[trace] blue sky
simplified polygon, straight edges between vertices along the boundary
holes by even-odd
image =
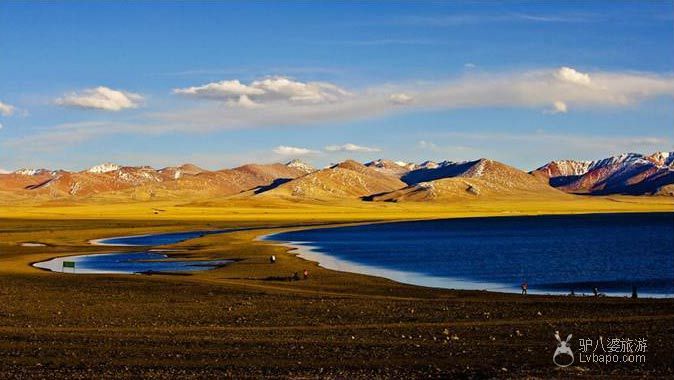
[[[107,160],[129,165],[149,164],[158,167],[191,162],[213,169],[249,162],[269,162],[300,158],[319,166],[349,158],[364,161],[381,157],[404,161],[455,160],[489,157],[529,170],[553,159],[594,159],[627,151],[648,152],[674,149],[674,10],[671,2],[487,2],[319,3],[73,2],[38,3],[2,1],[0,13],[0,169],[11,170],[22,167],[43,167],[79,170]]]

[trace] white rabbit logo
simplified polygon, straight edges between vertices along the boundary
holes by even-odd
[[[574,363],[574,355],[571,349],[570,345],[570,341],[572,337],[572,333],[568,335],[565,341],[561,340],[559,333],[559,331],[555,331],[555,337],[558,342],[557,347],[553,356],[553,362],[559,367],[566,367]],[[561,355],[568,355],[570,358],[570,362],[566,363],[560,363],[557,358]]]

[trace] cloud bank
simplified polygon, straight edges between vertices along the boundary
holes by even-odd
[[[627,107],[647,99],[662,96],[674,97],[674,77],[669,75],[623,72],[584,72],[568,67],[561,68],[488,74],[471,72],[452,80],[429,84],[406,83],[385,85],[348,91],[335,84],[324,82],[297,82],[284,77],[275,77],[244,84],[237,80],[230,80],[174,90],[175,93],[199,99],[221,100],[215,103],[156,115],[163,125],[181,124],[182,128],[196,130],[231,129],[340,122],[377,117],[388,114],[433,109],[451,109],[496,107],[531,108],[556,113],[601,107]]]
[[[389,84],[359,89],[347,90],[333,83],[321,82],[300,82],[284,77],[272,77],[246,83],[233,79],[174,90],[174,93],[195,99],[198,104],[190,103],[174,105],[162,112],[145,113],[130,123],[109,122],[81,123],[46,128],[30,137],[31,145],[74,143],[105,134],[124,133],[160,134],[165,133],[206,133],[214,131],[308,125],[330,125],[403,113],[443,110],[498,107],[531,109],[537,112],[555,113],[576,112],[590,109],[631,107],[642,101],[659,97],[674,98],[674,76],[667,74],[624,72],[585,72],[569,67],[554,68],[514,72],[478,73],[472,71],[454,79],[431,83],[409,83]],[[115,110],[137,106],[128,93],[100,88],[61,99],[61,103],[83,107]],[[17,145],[26,141],[9,141],[5,143]]]
[[[286,146],[281,145],[273,149],[274,153],[285,156],[301,156],[319,153],[318,151],[313,150],[305,148]]]
[[[172,93],[189,97],[226,101],[230,105],[240,105],[247,109],[251,106],[277,102],[284,102],[298,104],[311,104],[332,103],[342,100],[350,95],[347,91],[333,84],[325,82],[299,82],[283,76],[277,76],[254,81],[249,84],[244,84],[237,80],[225,80],[192,87],[174,89]]]
[[[103,86],[83,90],[80,92],[73,92],[55,100],[56,104],[62,106],[111,111],[119,111],[124,109],[135,108],[139,107],[143,99],[141,95],[120,90],[116,90]]]

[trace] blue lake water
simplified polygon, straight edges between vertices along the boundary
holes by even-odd
[[[36,267],[53,271],[78,274],[92,274],[115,273],[127,274],[140,273],[168,273],[206,270],[218,268],[231,262],[230,260],[180,260],[168,259],[168,255],[158,252],[126,252],[122,253],[98,254],[73,256],[58,258],[34,264]],[[75,262],[75,268],[63,267],[63,261]]]
[[[155,246],[173,244],[207,235],[234,231],[238,229],[229,229],[227,230],[217,230],[197,231],[177,232],[141,235],[115,237],[93,240],[92,243],[96,245],[123,246]]]
[[[115,273],[129,274],[138,273],[164,273],[196,271],[214,269],[232,262],[231,260],[188,260],[170,259],[166,253],[171,250],[150,250],[135,252],[122,252],[102,254],[96,254],[62,257],[32,264],[36,267],[53,271],[78,274],[92,274]],[[211,234],[230,232],[239,229],[229,229],[227,230],[195,231],[115,237],[95,240],[90,242],[95,245],[116,246],[134,246],[151,247],[177,243]],[[74,263],[74,268],[62,266],[64,261]]]
[[[635,285],[640,295],[674,296],[674,213],[637,214],[609,214],[477,218],[391,223],[285,232],[267,236],[267,240],[283,241],[298,249],[302,256],[320,262],[322,266],[334,269],[377,275],[408,283],[449,288],[518,291],[522,282],[528,282],[530,293],[591,293],[593,287],[597,287],[600,292],[615,295],[628,295]]]

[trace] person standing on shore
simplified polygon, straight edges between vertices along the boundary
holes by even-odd
[[[309,276],[309,273],[307,269],[304,269],[303,274],[304,280],[307,280]]]
[[[522,293],[521,294],[523,295],[527,295],[528,289],[528,283],[526,281],[521,284]]]
[[[269,261],[270,259],[270,263],[273,264],[276,262],[276,258],[275,255],[271,255]]]

